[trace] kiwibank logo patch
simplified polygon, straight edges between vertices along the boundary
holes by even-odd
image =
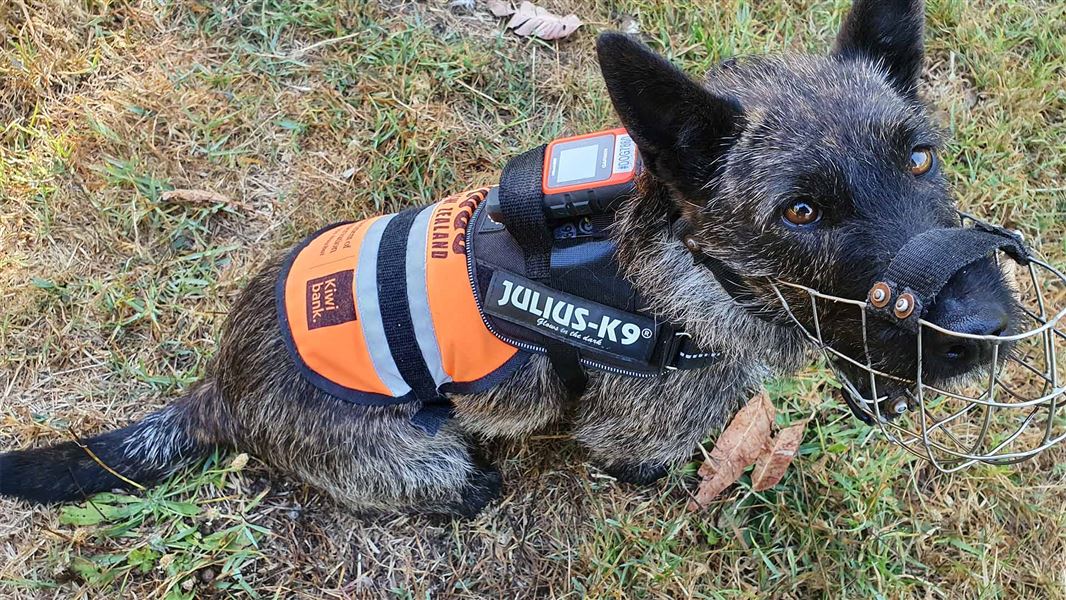
[[[643,361],[649,358],[654,347],[655,322],[650,318],[621,310],[556,290],[511,273],[495,271],[483,304],[484,311],[491,315],[534,330],[550,337],[609,353]]]
[[[353,270],[346,270],[307,281],[306,287],[306,298],[307,328],[311,330],[328,326],[336,325],[356,320],[356,315],[352,290],[353,278]]]

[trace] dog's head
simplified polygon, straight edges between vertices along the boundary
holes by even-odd
[[[915,235],[934,228],[959,227],[959,218],[940,165],[941,137],[917,96],[923,52],[923,6],[921,0],[859,0],[845,20],[834,49],[825,57],[796,56],[740,58],[721,63],[700,85],[638,42],[617,33],[601,36],[597,49],[602,70],[616,111],[638,145],[650,174],[669,189],[676,218],[687,229],[690,248],[712,257],[735,274],[750,302],[780,322],[788,321],[769,281],[790,281],[838,297],[863,300],[899,250]],[[924,318],[942,327],[969,334],[1000,335],[1010,330],[1016,305],[1001,271],[990,258],[956,272],[929,306]],[[862,312],[849,305],[819,307],[819,326],[824,340],[835,348],[862,361],[866,345],[875,366],[885,372],[913,378],[917,357],[916,335],[886,321],[870,320],[864,334]],[[923,378],[928,382],[949,380],[975,371],[990,360],[991,344],[927,332],[923,334]],[[798,319],[813,329],[814,314],[804,291],[781,286]]]

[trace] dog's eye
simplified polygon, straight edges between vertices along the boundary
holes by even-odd
[[[821,214],[818,208],[808,201],[800,200],[793,203],[785,209],[783,216],[791,225],[804,226],[813,224],[820,219]]]
[[[910,157],[910,170],[913,175],[918,176],[923,175],[929,171],[933,165],[934,157],[932,149],[925,146],[918,146],[912,150]]]

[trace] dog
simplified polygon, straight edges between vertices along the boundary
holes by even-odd
[[[564,422],[595,465],[620,481],[647,485],[690,457],[698,442],[723,425],[766,378],[794,372],[813,360],[810,346],[784,313],[769,281],[790,281],[846,298],[863,298],[897,251],[911,238],[934,227],[958,227],[954,204],[937,157],[943,142],[917,94],[923,58],[924,7],[922,0],[856,0],[827,56],[737,57],[719,64],[699,83],[631,37],[607,32],[596,41],[599,62],[614,109],[639,149],[646,168],[611,228],[621,272],[648,301],[647,311],[658,319],[681,324],[700,346],[719,350],[719,360],[708,367],[639,378],[591,370],[580,398],[572,399],[547,357],[536,355],[491,390],[449,394],[455,414],[432,434],[411,424],[418,403],[368,407],[343,401],[309,383],[292,362],[280,334],[274,290],[285,259],[275,258],[246,286],[223,328],[219,350],[204,379],[164,408],[127,427],[84,440],[0,454],[0,494],[43,503],[76,500],[96,492],[160,480],[222,446],[240,449],[324,492],[351,510],[412,512],[472,517],[502,493],[501,473],[480,454],[477,444],[489,438],[515,438]],[[990,259],[977,262],[951,278],[927,314],[933,323],[979,335],[1009,331],[1014,308],[1006,281]],[[914,334],[881,322],[869,324],[865,341],[858,313],[820,314],[820,331],[834,346],[857,355],[867,342],[875,364],[885,373],[905,373],[915,365]],[[946,343],[930,334],[925,359],[929,381],[948,381],[980,369],[987,351],[982,341]],[[783,288],[801,322],[814,320],[799,291]],[[729,288],[695,256],[712,259],[728,272]]]

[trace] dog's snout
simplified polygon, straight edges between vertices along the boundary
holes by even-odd
[[[933,361],[927,367],[944,375],[961,374],[991,361],[995,348],[1003,343],[993,340],[974,339],[966,336],[1003,336],[1011,331],[1013,300],[998,268],[992,260],[970,266],[958,273],[948,282],[925,318],[939,327],[962,335],[958,335],[929,330],[925,335],[926,346],[929,350],[927,356]]]
[[[953,330],[967,334],[987,336],[1000,336],[1007,330],[1009,323],[1009,316],[1006,310],[999,306],[985,306],[983,311],[976,314],[967,315]]]
[[[953,299],[948,299],[934,322],[939,326],[954,332],[970,335],[991,336],[999,336],[1008,330],[1010,317],[1007,308],[992,300],[978,301],[960,301]]]
[[[989,360],[991,351],[995,342],[936,332],[930,339],[932,356],[948,363],[955,369],[965,371],[976,363]],[[938,325],[954,332],[970,335],[999,336],[1006,332],[1009,326],[1009,314],[1005,308],[991,303],[984,303],[965,312],[955,314],[953,318],[941,321]]]

